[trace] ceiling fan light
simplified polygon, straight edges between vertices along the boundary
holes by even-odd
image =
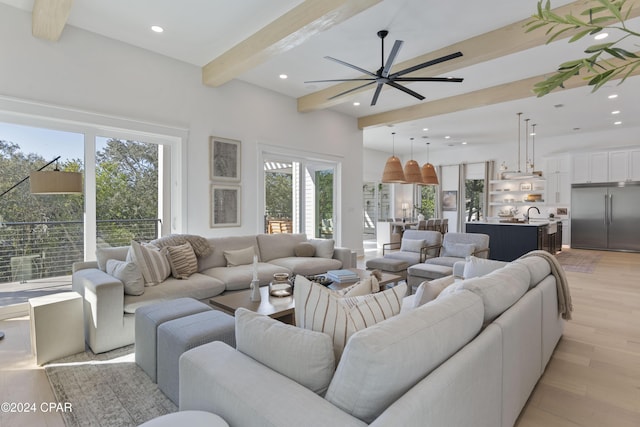
[[[426,185],[439,185],[439,181],[436,173],[435,168],[431,163],[425,163],[421,169],[422,183]]]
[[[406,183],[406,181],[404,173],[400,159],[393,154],[386,162],[382,177],[382,183]]]
[[[419,164],[414,160],[412,159],[407,161],[404,168],[404,172],[405,178],[407,183],[417,183],[419,184],[423,183],[423,179],[420,168]]]

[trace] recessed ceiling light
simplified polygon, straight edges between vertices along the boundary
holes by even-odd
[[[443,137],[446,139],[450,139],[451,137],[447,135],[448,136]]]
[[[354,104],[352,105],[356,106],[360,106],[360,102],[356,101],[352,103]]]
[[[463,140],[462,145],[467,145],[467,143],[468,142],[464,141]]]
[[[157,26],[155,25],[151,27],[151,30],[157,33],[161,33],[165,30],[160,26]]]
[[[279,77],[280,79],[284,79],[283,80],[288,78],[288,75],[286,74],[280,74]]]
[[[618,95],[616,94],[612,94],[608,96],[608,99],[614,99],[618,97]]]
[[[611,114],[614,115],[618,114],[621,112],[618,110],[614,110],[616,111],[612,111]]]
[[[623,123],[621,121],[617,121],[613,123],[615,124],[613,125],[619,125]]]
[[[600,40],[604,39],[608,37],[608,33],[599,33],[601,34],[597,34],[594,38],[596,40]]]
[[[426,128],[421,129],[426,132],[426,131],[430,130],[429,129],[425,127]]]
[[[533,136],[537,135],[536,134],[535,132],[532,132],[528,135]]]

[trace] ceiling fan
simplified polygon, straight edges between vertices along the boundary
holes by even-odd
[[[443,77],[401,77],[407,74],[414,72],[426,67],[450,60],[462,56],[462,52],[457,52],[413,66],[392,74],[390,72],[398,53],[404,42],[400,40],[396,40],[386,63],[384,61],[384,39],[388,34],[388,30],[380,30],[377,34],[381,40],[382,52],[381,56],[382,60],[382,66],[374,73],[359,67],[329,56],[325,58],[346,66],[370,76],[365,78],[320,80],[310,81],[304,83],[336,82],[357,81],[367,81],[367,83],[340,93],[329,98],[333,99],[344,95],[375,83],[377,86],[371,102],[371,106],[375,106],[383,86],[386,84],[404,92],[420,100],[426,99],[425,97],[414,91],[398,83],[401,82],[462,82],[463,78]]]

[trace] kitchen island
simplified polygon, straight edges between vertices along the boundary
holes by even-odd
[[[472,222],[466,223],[466,233],[482,233],[490,236],[489,246],[490,248],[489,259],[510,262],[533,250],[541,249],[553,253],[561,250],[562,234],[562,222],[553,220],[533,219],[526,221],[510,219],[501,221],[485,222]]]

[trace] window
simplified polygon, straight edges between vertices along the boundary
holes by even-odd
[[[416,185],[416,195],[414,199],[416,200],[416,204],[415,208],[418,214],[422,214],[427,219],[436,217],[436,201],[437,195],[436,190],[439,186],[431,185]]]

